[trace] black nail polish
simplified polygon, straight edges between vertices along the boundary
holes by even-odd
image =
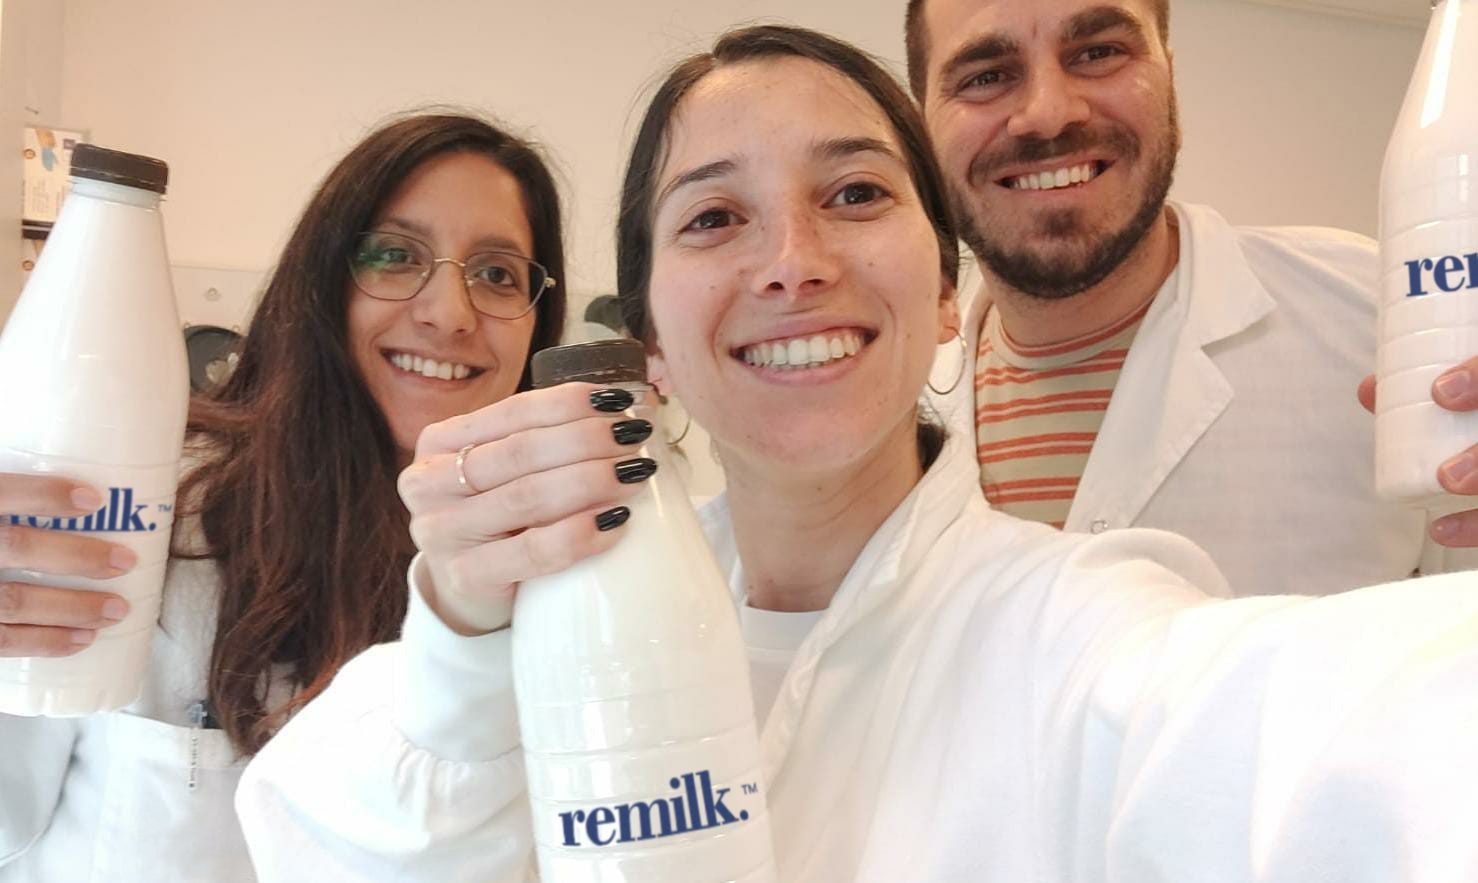
[[[594,392],[590,396],[591,405],[595,410],[607,413],[613,413],[623,411],[631,407],[634,403],[634,396],[630,392],[620,389],[607,389]]]
[[[634,484],[650,478],[657,471],[657,463],[651,458],[635,458],[615,464],[615,471],[618,481],[624,484]]]
[[[631,419],[615,423],[612,427],[612,432],[616,443],[624,445],[634,445],[645,441],[652,435],[653,426],[649,421],[642,419]]]
[[[600,513],[595,517],[597,529],[602,532],[612,530],[624,524],[630,518],[630,511],[627,507],[619,506]]]

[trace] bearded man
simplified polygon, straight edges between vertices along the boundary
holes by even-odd
[[[1425,572],[1478,567],[1478,556],[1439,545],[1478,545],[1478,510],[1440,519],[1378,498],[1373,486],[1373,422],[1352,393],[1375,364],[1377,250],[1369,238],[1325,228],[1234,228],[1212,209],[1167,200],[1181,143],[1168,32],[1169,0],[911,0],[906,14],[909,79],[926,117],[968,243],[985,276],[981,291],[966,298],[961,381],[942,406],[958,431],[976,433],[983,490],[997,509],[1079,532],[1148,525],[1185,534],[1211,553],[1239,593],[1328,593]],[[1478,359],[1439,378],[1433,395],[1454,410],[1478,407]],[[1445,463],[1440,480],[1454,493],[1478,493],[1477,446]]]

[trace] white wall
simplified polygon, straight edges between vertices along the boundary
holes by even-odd
[[[614,289],[612,230],[621,165],[641,91],[659,71],[728,25],[773,17],[832,31],[881,55],[901,71],[903,0],[632,0],[620,4],[586,0],[429,0],[415,5],[399,0],[129,0],[66,0],[61,120],[90,130],[99,143],[164,157],[173,168],[166,229],[174,264],[259,270],[267,269],[303,201],[332,162],[386,113],[429,102],[459,103],[499,114],[551,148],[570,194],[570,278],[576,316],[587,297]],[[1381,153],[1421,38],[1417,29],[1224,0],[1176,0],[1172,30],[1187,140],[1176,195],[1216,205],[1239,223],[1318,223],[1374,232],[1376,180]],[[690,449],[707,489],[716,476],[700,434]]]
[[[572,289],[583,296],[610,289],[613,274],[610,230],[622,154],[638,92],[657,71],[728,24],[773,16],[832,30],[894,61],[901,59],[901,0],[714,0],[638,0],[634,2],[445,0],[414,5],[396,0],[262,0],[249,4],[187,0],[66,0],[61,117],[104,143],[166,157],[173,167],[167,234],[177,263],[260,269],[268,266],[297,209],[322,172],[384,113],[437,100],[492,110],[551,146],[572,194]],[[1417,29],[1223,0],[1178,0],[1172,26],[1187,142],[1178,194],[1219,205],[1239,222],[1326,222],[1371,232],[1374,224],[1373,184],[1382,147],[1420,40]]]
[[[0,132],[12,133],[8,148],[0,150],[0,230],[5,231],[0,236],[0,323],[8,315],[22,284],[20,225],[22,197],[22,129],[27,124],[64,125],[61,104],[64,33],[64,6],[53,0],[3,0],[0,4]]]
[[[1385,146],[1420,47],[1422,30],[1418,27],[1221,0],[1181,0],[1173,6],[1171,33],[1186,141],[1175,194],[1184,199],[1214,204],[1237,224],[1323,224],[1376,234],[1376,187]]]

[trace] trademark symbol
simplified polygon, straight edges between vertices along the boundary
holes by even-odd
[[[160,513],[168,514],[173,512],[173,504],[158,504],[157,508]]]
[[[757,784],[743,784],[742,789],[744,794],[749,795],[757,794],[759,791]]]

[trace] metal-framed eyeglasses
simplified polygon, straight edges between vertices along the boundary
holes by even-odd
[[[439,264],[450,263],[461,271],[471,305],[480,314],[505,320],[519,319],[533,309],[544,292],[557,282],[541,264],[514,252],[493,250],[468,255],[465,260],[435,256],[430,246],[412,237],[396,233],[368,231],[355,237],[348,260],[352,280],[358,289],[372,298],[390,301],[402,301],[414,298],[422,291]]]

